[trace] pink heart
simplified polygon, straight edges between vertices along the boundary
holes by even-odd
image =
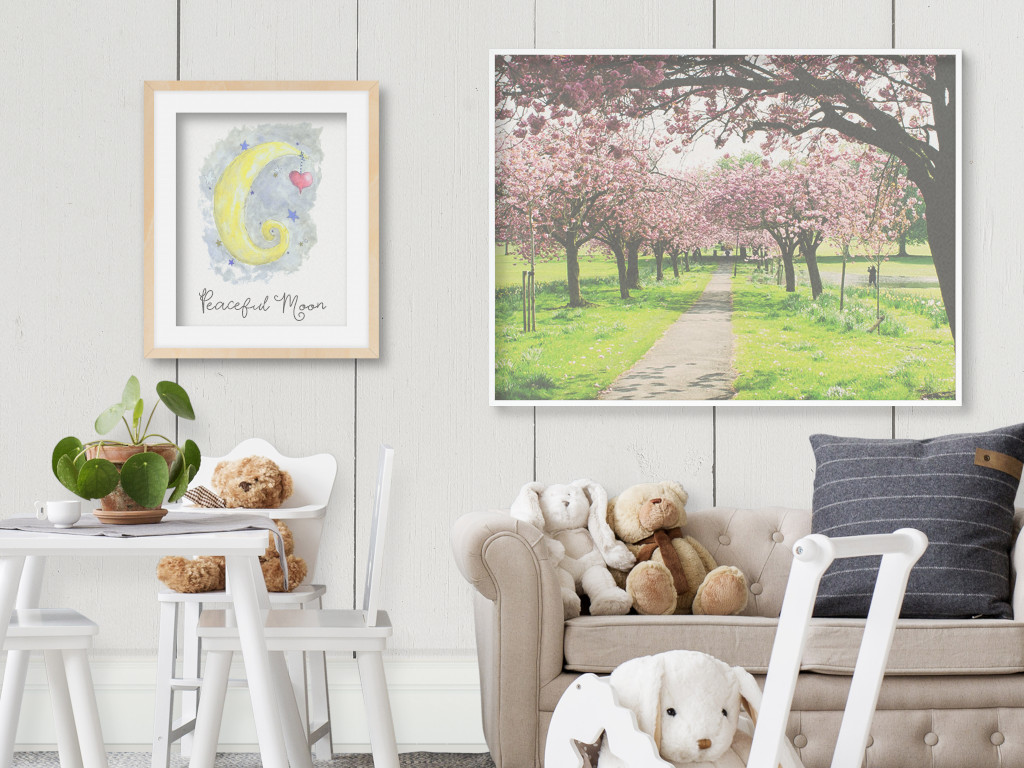
[[[304,188],[310,187],[313,183],[312,172],[299,173],[301,172],[294,170],[289,175],[290,180],[298,189],[300,195]]]

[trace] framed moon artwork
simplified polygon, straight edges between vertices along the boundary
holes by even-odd
[[[146,131],[145,266],[145,357],[180,358],[378,358],[378,83],[367,81],[351,82],[145,82]]]

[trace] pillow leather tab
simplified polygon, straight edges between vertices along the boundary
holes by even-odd
[[[975,465],[990,468],[1007,474],[1018,480],[1022,478],[1022,471],[1024,471],[1024,463],[1009,455],[995,451],[987,450],[980,448],[976,450],[975,459]]]

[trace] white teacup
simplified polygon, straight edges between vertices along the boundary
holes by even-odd
[[[81,501],[36,501],[34,504],[37,518],[41,520],[45,519],[50,521],[57,528],[69,528],[81,519]]]

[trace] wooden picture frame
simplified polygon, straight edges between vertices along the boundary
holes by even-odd
[[[146,81],[145,86],[145,182],[144,351],[147,358],[379,358],[379,87],[376,81],[270,82],[232,81]]]

